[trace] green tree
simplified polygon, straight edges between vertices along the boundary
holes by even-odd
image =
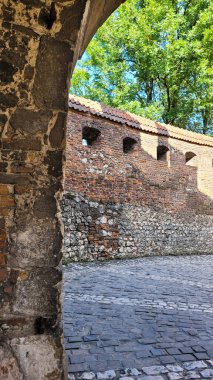
[[[213,90],[212,67],[213,28],[212,24],[213,6],[211,0],[129,0],[117,10],[99,30],[91,42],[84,57],[75,70],[71,85],[70,92],[120,108],[137,114],[181,127],[205,133],[212,134],[212,96]]]

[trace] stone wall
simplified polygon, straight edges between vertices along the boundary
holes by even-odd
[[[0,188],[0,380],[28,380],[59,379],[66,378],[66,370],[63,364],[63,339],[61,319],[61,299],[62,277],[61,255],[62,227],[59,203],[62,193],[65,134],[69,83],[71,74],[77,60],[97,28],[123,0],[110,0],[106,2],[83,0],[61,0],[57,1],[47,0],[1,0],[0,6]]]
[[[63,216],[65,228],[65,235],[63,251],[64,257],[73,261],[82,261],[97,260],[116,258],[130,258],[143,256],[164,255],[205,254],[213,253],[212,243],[213,227],[213,216],[208,216],[196,215],[193,219],[191,215],[181,214],[175,215],[171,212],[156,211],[150,207],[145,207],[129,204],[115,204],[95,202],[90,200],[79,194],[65,193],[63,201]]]
[[[109,258],[135,257],[149,255],[168,255],[213,253],[213,170],[212,166],[213,152],[213,147],[149,133],[132,128],[128,126],[106,120],[98,116],[77,111],[70,109],[68,117],[68,134],[67,141],[65,193],[63,201],[63,217],[65,226],[64,257],[74,260],[91,260]],[[82,146],[82,132],[85,127],[98,129],[101,133],[92,146]],[[123,139],[128,136],[134,138],[137,143],[132,151],[128,153],[123,153]],[[157,148],[162,145],[169,147],[170,154],[167,161],[157,160]],[[191,162],[186,162],[186,152],[193,152],[196,156],[192,158]]]

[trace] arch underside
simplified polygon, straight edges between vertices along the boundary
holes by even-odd
[[[12,379],[58,379],[67,378],[64,362],[63,347],[63,336],[61,326],[61,286],[62,282],[61,259],[62,228],[59,203],[62,192],[64,151],[69,79],[77,59],[82,54],[91,38],[97,29],[105,20],[123,1],[82,0],[58,1],[41,0],[25,1],[2,0],[0,7],[1,20],[0,97],[0,142],[1,146],[0,165],[0,291],[0,356],[1,360],[0,375],[1,380]]]

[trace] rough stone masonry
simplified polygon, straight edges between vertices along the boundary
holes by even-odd
[[[63,360],[63,344],[61,322],[61,286],[62,282],[61,259],[62,232],[59,202],[62,190],[63,168],[63,154],[65,143],[65,133],[69,80],[76,61],[82,53],[94,33],[114,9],[118,7],[123,0],[91,0],[1,0],[0,6],[0,191],[0,380],[58,380],[67,376]]]
[[[63,199],[63,215],[65,230],[63,253],[64,257],[75,261],[146,256],[151,255],[173,255],[213,253],[213,138],[157,123],[125,112],[110,108],[96,102],[71,95],[69,102],[66,161],[65,188],[66,192]]]

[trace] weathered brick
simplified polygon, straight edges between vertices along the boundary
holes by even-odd
[[[6,185],[0,184],[0,195],[6,195],[11,193],[9,192],[11,192],[9,187]]]
[[[0,217],[5,217],[9,215],[11,211],[11,208],[5,207],[0,207]]]
[[[4,254],[0,252],[0,267],[7,265],[6,264],[6,254]]]
[[[2,282],[6,280],[7,276],[7,274],[8,274],[6,269],[1,269],[0,267],[0,282]]]
[[[6,237],[6,233],[5,230],[1,229],[3,230],[0,230],[0,242],[3,241],[5,241]]]
[[[11,195],[0,195],[0,207],[9,207],[14,206],[14,197]]]
[[[23,193],[29,192],[30,188],[31,187],[19,185],[15,185],[15,194],[25,194]]]

